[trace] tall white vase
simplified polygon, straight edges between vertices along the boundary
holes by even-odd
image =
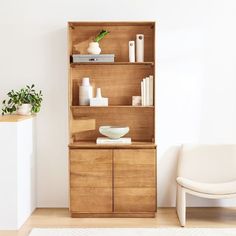
[[[93,96],[93,89],[91,85],[90,84],[89,79],[90,78],[86,77],[82,79],[82,84],[79,88],[79,105],[89,105],[90,101],[90,98],[94,97]]]
[[[136,61],[139,62],[144,62],[144,35],[142,34],[137,34],[136,37]]]
[[[135,62],[135,41],[129,41],[129,62],[133,62],[131,63]]]

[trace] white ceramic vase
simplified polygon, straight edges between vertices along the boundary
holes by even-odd
[[[20,115],[31,115],[31,113],[32,105],[30,104],[23,104],[19,106],[17,110],[17,113]]]
[[[99,47],[99,43],[97,42],[91,42],[90,41],[89,46],[87,49],[88,53],[91,54],[100,54],[101,52],[101,48]]]
[[[93,96],[93,88],[90,84],[89,78],[87,77],[86,77],[82,79],[82,84],[79,88],[79,105],[89,105],[90,102],[90,98],[94,97]]]

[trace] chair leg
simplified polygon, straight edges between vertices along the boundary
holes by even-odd
[[[181,226],[184,227],[186,222],[186,194],[183,188],[178,184],[177,187],[177,199],[176,203],[177,213],[180,223]]]

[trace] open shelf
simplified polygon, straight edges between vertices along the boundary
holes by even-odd
[[[77,142],[71,143],[69,145],[69,148],[74,149],[80,148],[81,149],[85,149],[89,148],[94,149],[104,149],[102,148],[109,149],[130,149],[146,149],[155,148],[156,146],[156,144],[152,142],[148,142],[136,141],[132,142],[132,144],[96,144],[96,142],[94,141],[81,141]]]
[[[84,65],[132,65],[141,66],[139,65],[153,66],[154,64],[154,62],[132,62],[134,63],[130,62],[80,62],[78,63],[72,63],[70,64],[71,66],[72,67]]]

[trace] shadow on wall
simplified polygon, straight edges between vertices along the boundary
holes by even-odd
[[[175,206],[175,197],[172,196],[176,196],[176,180],[177,170],[178,156],[180,148],[180,145],[176,146],[173,146],[167,149],[158,159],[158,165],[157,169],[158,177],[158,191],[161,189],[161,193],[158,192],[158,202],[158,206],[164,207]]]

